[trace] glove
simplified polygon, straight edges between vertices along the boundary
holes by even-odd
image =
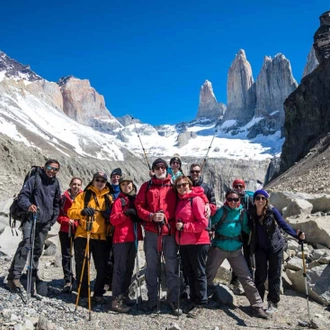
[[[86,208],[85,208],[81,211],[81,215],[86,216],[93,216],[95,212],[96,211],[92,208],[88,207]]]
[[[133,208],[129,208],[125,210],[124,213],[126,216],[136,216],[137,214],[135,209]]]
[[[108,209],[104,211],[101,211],[102,216],[107,220],[109,220],[110,215],[111,213],[111,211],[112,210]]]

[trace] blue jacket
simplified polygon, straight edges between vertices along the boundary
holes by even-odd
[[[255,205],[250,211],[250,216],[251,238],[250,244],[251,246],[251,252],[255,254],[255,250],[260,248],[266,250],[271,250],[272,252],[276,252],[282,248],[283,248],[285,244],[285,240],[279,228],[283,229],[287,233],[293,237],[298,239],[297,235],[293,228],[287,224],[280,214],[278,210],[269,204],[262,226],[259,222],[260,216],[257,215]]]
[[[241,235],[242,230],[249,235],[250,231],[248,225],[248,218],[246,212],[241,204],[238,208],[232,209],[226,205],[218,209],[214,216],[211,217],[212,227],[216,227],[216,225],[221,219],[223,215],[225,208],[227,213],[226,217],[223,223],[216,229],[215,237],[212,241],[212,245],[226,251],[235,251],[241,249],[242,245],[241,240],[236,240],[230,239]],[[242,217],[242,224],[240,220],[241,216],[241,212],[243,212]],[[221,235],[222,239],[216,237]],[[228,236],[228,239],[223,238]]]
[[[59,184],[56,178],[49,178],[43,170],[41,170],[40,173],[30,177],[24,184],[19,194],[18,199],[18,204],[23,210],[27,211],[31,204],[35,204],[39,208],[39,212],[37,221],[41,223],[47,223],[51,226],[55,223],[57,219],[59,214],[60,204],[60,200],[61,194]]]

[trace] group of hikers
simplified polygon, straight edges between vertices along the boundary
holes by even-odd
[[[188,175],[183,174],[181,158],[173,156],[168,167],[166,160],[159,158],[152,163],[149,180],[143,183],[138,191],[132,177],[123,174],[120,168],[113,169],[109,177],[102,171],[96,172],[83,191],[83,181],[77,177],[72,177],[68,189],[61,195],[56,176],[60,169],[60,163],[54,159],[48,160],[40,172],[26,181],[18,197],[18,205],[28,213],[21,226],[23,238],[18,247],[9,270],[7,284],[12,293],[22,290],[20,279],[28,258],[32,239],[33,215],[37,214],[30,271],[35,282],[40,280],[37,273],[39,261],[47,234],[57,220],[60,224],[59,238],[61,246],[64,281],[63,292],[72,292],[74,277],[77,285],[78,299],[85,300],[90,297],[90,268],[85,265],[92,254],[96,271],[92,302],[99,304],[106,302],[104,295],[107,289],[112,291],[112,310],[124,313],[129,312],[134,303],[128,295],[138,251],[138,242],[142,240],[146,259],[145,272],[148,300],[143,305],[143,311],[148,312],[160,311],[160,299],[161,263],[165,265],[167,302],[173,314],[178,316],[185,312],[188,317],[196,318],[202,313],[211,297],[215,298],[218,293],[214,280],[221,265],[226,258],[232,269],[231,287],[236,289],[241,285],[250,304],[252,316],[266,319],[277,310],[280,297],[281,268],[285,241],[281,230],[299,240],[305,240],[305,234],[299,230],[295,232],[284,220],[277,209],[270,204],[268,191],[261,189],[254,192],[246,191],[244,179],[235,179],[226,193],[223,205],[217,209],[213,188],[202,180],[202,166],[195,163],[190,166]],[[72,243],[74,247],[76,276],[72,271]],[[268,278],[267,306],[264,310],[265,283]],[[187,300],[187,308],[183,312],[179,299]]]

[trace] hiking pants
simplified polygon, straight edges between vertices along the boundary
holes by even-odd
[[[198,245],[180,245],[180,251],[181,261],[183,265],[183,272],[186,277],[187,278],[190,290],[190,300],[196,304],[199,305],[207,304],[208,299],[207,296],[207,281],[205,268],[206,266],[206,262],[209,246],[209,244],[200,244]]]
[[[98,297],[102,297],[104,292],[103,287],[104,287],[105,273],[105,260],[104,256],[106,251],[106,241],[97,239],[89,239],[90,244],[89,249],[90,254],[89,258],[92,254],[96,271],[96,278],[94,286],[94,296]],[[87,242],[87,239],[83,237],[76,237],[75,240],[75,249],[76,271],[77,281],[79,286],[83,263],[85,255],[85,251]],[[85,263],[83,279],[81,285],[80,297],[84,298],[88,296],[88,274],[87,259]]]
[[[217,247],[212,246],[209,251],[206,268],[207,283],[211,290],[214,286],[213,281],[216,276],[218,268],[226,258],[237,275],[239,280],[243,286],[246,296],[250,303],[251,307],[263,307],[263,302],[256,287],[254,283],[241,249],[234,251],[226,251],[222,250]]]
[[[114,262],[113,243],[113,236],[107,236],[106,239],[106,251],[105,255],[106,261],[105,259],[106,265],[106,269],[105,284],[107,284],[111,287],[112,286],[113,272]]]
[[[22,240],[19,244],[11,264],[9,271],[8,279],[20,279],[25,266],[28,261],[29,253],[32,247],[32,242],[33,218],[29,217],[30,218],[22,223]],[[32,268],[32,276],[37,276],[37,274],[39,259],[43,251],[44,244],[47,234],[51,227],[49,223],[38,223],[37,221],[35,231],[35,238],[33,251]]]
[[[243,254],[249,269],[252,274],[251,256],[250,246],[248,244],[249,239],[249,235],[242,231],[241,236],[242,236]],[[232,273],[231,284],[234,284],[237,280],[238,282],[238,277],[233,270]]]
[[[69,237],[67,232],[61,232],[60,230],[59,234],[59,238],[61,246],[62,261],[62,265],[65,283],[69,283],[68,282],[72,284],[71,282],[73,279],[73,269],[70,270],[71,259],[70,250],[70,237]],[[74,241],[72,236],[72,238],[72,245]],[[72,253],[73,255],[73,250]]]
[[[145,232],[144,249],[146,257],[146,281],[149,301],[157,303],[158,294],[159,267],[160,257],[157,248],[158,239],[158,235],[159,234],[147,231]],[[162,250],[165,260],[166,281],[167,287],[167,302],[172,303],[177,302],[178,296],[178,271],[177,248],[174,235],[161,235],[162,243]]]
[[[125,242],[121,243],[113,243],[114,263],[112,283],[112,296],[116,298],[120,296],[128,293],[128,289],[130,285],[133,272],[134,268],[134,264],[136,253],[135,242]]]
[[[256,267],[255,276],[255,280],[256,286],[262,299],[264,299],[265,289],[265,282],[268,275],[268,293],[267,300],[272,302],[276,305],[280,300],[280,291],[281,275],[281,271],[283,255],[283,248],[278,251],[274,252],[267,250],[257,248],[255,252]]]

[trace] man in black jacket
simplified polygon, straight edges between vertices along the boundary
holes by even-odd
[[[58,180],[56,179],[56,175],[60,169],[60,165],[58,161],[54,159],[50,159],[45,163],[44,168],[35,175],[31,176],[24,184],[18,196],[18,204],[28,214],[22,224],[22,232],[23,238],[18,247],[12,262],[7,279],[8,288],[13,292],[19,292],[22,288],[20,281],[21,275],[27,261],[29,252],[31,249],[32,244],[31,240],[32,236],[33,214],[37,214],[37,220],[35,230],[35,238],[32,263],[32,276],[36,281],[39,259],[42,253],[45,240],[49,231],[56,221],[59,214],[60,200],[61,193]]]

